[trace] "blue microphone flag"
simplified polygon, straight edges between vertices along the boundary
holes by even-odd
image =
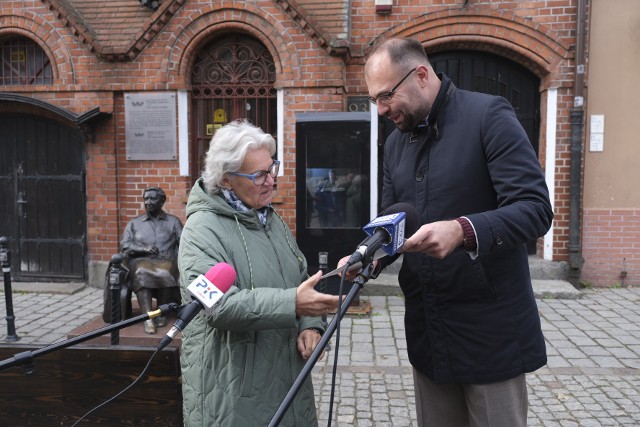
[[[378,229],[382,229],[386,231],[390,237],[389,241],[385,242],[381,248],[386,253],[391,256],[396,254],[404,243],[405,231],[406,215],[404,211],[378,217],[373,220],[368,224],[363,227],[363,231],[369,236],[372,236]]]

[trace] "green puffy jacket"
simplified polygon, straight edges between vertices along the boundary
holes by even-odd
[[[202,311],[185,329],[182,340],[183,413],[185,426],[215,426],[252,427],[267,426],[305,363],[297,349],[296,339],[300,331],[307,328],[326,329],[320,318],[295,316],[296,287],[308,277],[306,261],[288,227],[276,213],[271,210],[265,228],[260,224],[255,210],[241,213],[230,207],[221,196],[207,194],[200,179],[191,190],[187,206],[187,218],[181,239],[178,258],[182,296],[185,301],[189,299],[185,289],[198,275],[206,273],[217,262],[226,262],[237,270],[237,279],[213,315],[207,317]],[[313,387],[309,376],[282,420],[281,426],[317,426]]]

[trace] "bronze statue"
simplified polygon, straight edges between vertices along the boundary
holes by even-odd
[[[145,213],[131,220],[126,227],[121,243],[121,250],[125,257],[124,263],[130,272],[128,284],[136,296],[142,312],[152,311],[152,298],[156,298],[158,305],[174,302],[180,304],[180,297],[178,277],[177,258],[179,244],[183,226],[181,220],[175,216],[167,213],[162,209],[166,200],[166,195],[162,189],[156,187],[146,188],[143,194]],[[156,327],[166,326],[168,319],[164,316],[160,316],[153,320],[144,321],[144,329],[147,334],[156,334]]]

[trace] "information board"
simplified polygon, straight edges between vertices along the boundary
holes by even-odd
[[[126,152],[127,160],[175,160],[177,156],[177,142],[176,97],[175,93],[161,92],[151,93],[130,93],[125,95],[125,124]]]

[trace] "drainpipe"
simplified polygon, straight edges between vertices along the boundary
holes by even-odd
[[[571,125],[570,177],[569,235],[568,249],[569,261],[568,281],[576,288],[580,287],[579,281],[584,260],[581,253],[581,208],[582,202],[581,195],[582,149],[584,114],[584,100],[583,96],[585,65],[585,34],[586,0],[578,0],[575,66],[574,95],[574,106],[570,113]]]

